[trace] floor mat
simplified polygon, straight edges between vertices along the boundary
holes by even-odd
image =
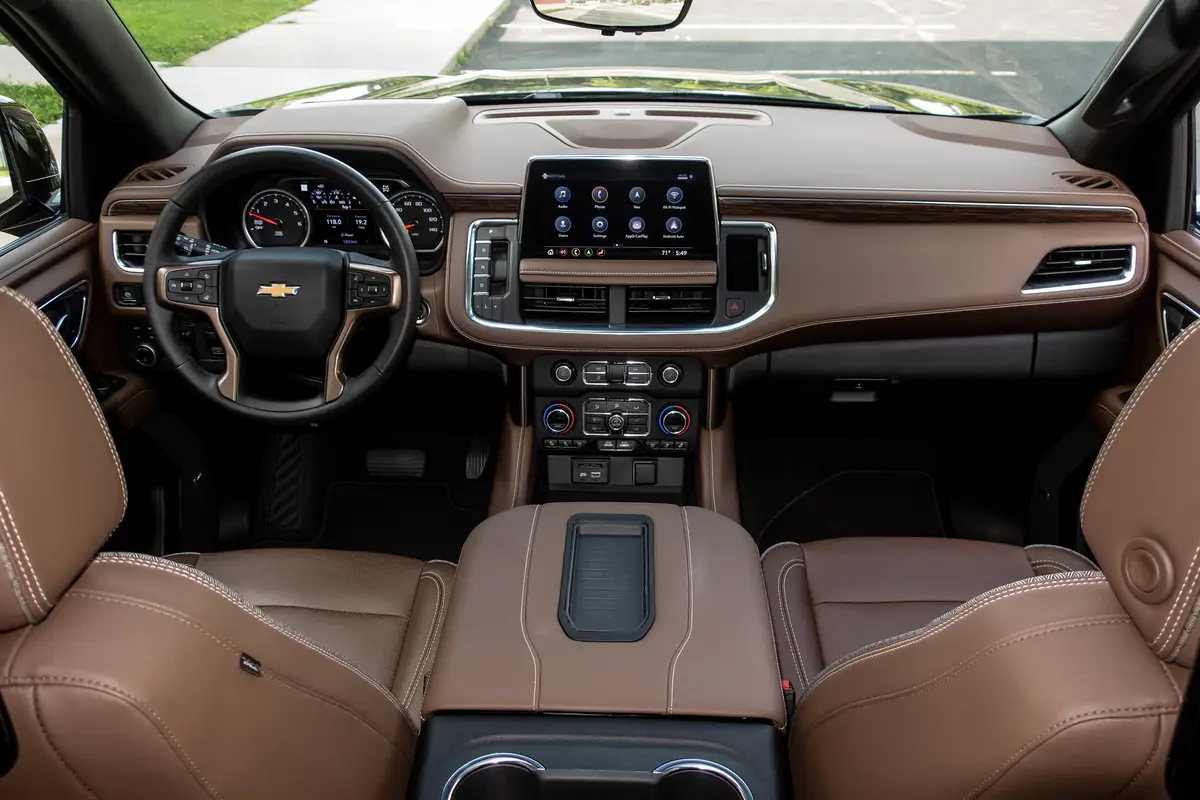
[[[927,473],[914,471],[843,471],[808,487],[783,506],[763,527],[759,544],[764,548],[781,541],[805,542],[844,537],[877,536],[939,537],[945,535],[933,480]]]
[[[328,490],[324,523],[315,546],[349,550],[397,554],[425,561],[435,559],[457,561],[464,541],[473,529],[486,518],[486,508],[460,508],[452,502],[450,486],[428,483],[416,484],[342,481],[333,483]]]

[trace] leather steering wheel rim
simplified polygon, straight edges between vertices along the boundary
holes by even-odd
[[[374,392],[406,361],[416,336],[416,323],[420,302],[420,277],[416,254],[401,217],[380,190],[358,171],[332,156],[304,148],[284,146],[264,146],[240,150],[207,164],[174,194],[160,214],[148,242],[143,275],[143,292],[150,325],[163,356],[162,360],[189,385],[228,412],[269,424],[306,424],[322,421],[348,410]],[[159,295],[163,284],[159,273],[199,264],[198,260],[177,256],[173,244],[184,223],[216,186],[253,171],[290,170],[325,178],[352,192],[366,206],[366,212],[379,224],[392,252],[386,266],[399,277],[399,304],[390,317],[388,333],[378,358],[360,375],[342,381],[341,391],[331,400],[326,393],[315,399],[277,401],[239,392],[238,354],[227,349],[227,363],[235,367],[223,376],[214,375],[198,365],[179,342],[174,331],[175,309]],[[384,265],[376,260],[346,255],[348,267],[372,269],[368,264]],[[227,341],[218,306],[208,315]],[[352,312],[343,311],[345,321],[352,319]],[[230,256],[241,251],[222,254],[221,263]],[[344,346],[344,334],[335,347]],[[340,370],[340,348],[336,356]]]

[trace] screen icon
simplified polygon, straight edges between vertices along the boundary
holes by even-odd
[[[606,255],[606,248],[598,248],[596,251],[596,256],[602,258]]]
[[[629,193],[629,200],[635,204],[641,204],[646,199],[646,193],[643,187],[633,187]]]
[[[572,257],[576,257],[577,258],[581,255],[581,251],[580,248],[572,248],[571,253]]]
[[[555,249],[551,248],[547,250],[547,256],[550,257],[554,257],[556,252]]]
[[[645,221],[639,217],[632,217],[628,224],[629,229],[632,233],[637,234],[643,232],[645,228]]]
[[[603,217],[597,217],[593,219],[592,224],[593,230],[597,233],[605,233],[608,229],[608,221]]]
[[[567,257],[569,254],[569,250],[566,248],[561,248],[559,251],[559,256],[562,257]]]
[[[597,186],[592,191],[592,198],[594,202],[602,204],[606,202],[609,196],[608,190],[602,186]]]
[[[666,197],[669,203],[674,204],[680,203],[683,199],[683,191],[678,187],[672,187],[667,190]]]
[[[555,189],[554,194],[555,200],[560,203],[565,203],[569,202],[571,195],[570,189],[565,186],[560,186]]]
[[[584,257],[590,258],[594,256],[594,252],[593,248],[584,248]]]
[[[555,228],[560,233],[566,233],[571,230],[572,225],[571,220],[565,216],[559,216],[555,221]]]
[[[668,233],[676,234],[682,231],[683,224],[679,217],[671,217],[666,222],[666,229]]]

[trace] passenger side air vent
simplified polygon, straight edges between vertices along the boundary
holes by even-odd
[[[126,179],[125,183],[155,182],[167,180],[187,170],[186,166],[152,165],[135,169]]]
[[[527,319],[540,321],[553,320],[568,322],[606,322],[608,318],[608,287],[601,286],[558,284],[521,284],[521,312]]]
[[[1163,293],[1161,299],[1161,308],[1164,340],[1168,345],[1188,327],[1200,319],[1200,314],[1190,306],[1168,293]]]
[[[667,325],[685,323],[712,323],[716,308],[716,291],[714,286],[672,286],[668,287],[629,287],[628,292],[627,321],[630,326],[649,325]]]
[[[1110,246],[1106,247],[1085,247],[1063,248],[1055,250],[1045,256],[1025,285],[1023,292],[1028,293],[1072,289],[1085,287],[1118,285],[1130,279],[1134,269],[1134,248],[1130,246]]]
[[[119,263],[129,268],[141,268],[144,264],[148,241],[150,237],[150,232],[116,231],[114,235],[114,248],[116,257]]]
[[[1081,189],[1100,191],[1112,191],[1120,188],[1119,184],[1108,175],[1089,173],[1056,173],[1061,179]]]

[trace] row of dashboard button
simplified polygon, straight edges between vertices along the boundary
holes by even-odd
[[[682,440],[665,441],[655,440],[640,442],[630,439],[605,439],[597,442],[597,449],[603,452],[634,452],[642,446],[649,450],[658,452],[667,451],[682,452],[690,450],[690,442]],[[588,439],[547,439],[542,442],[547,449],[564,450],[581,450],[591,443]]]

